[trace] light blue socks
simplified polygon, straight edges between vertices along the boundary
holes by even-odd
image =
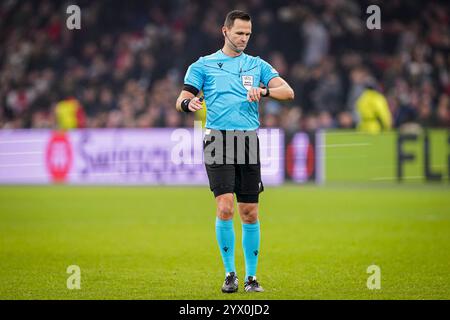
[[[235,262],[234,250],[235,246],[235,236],[233,224],[233,220],[222,220],[216,217],[216,235],[219,247],[224,265],[226,273],[232,272],[236,273]]]
[[[245,280],[246,282],[249,276],[256,276],[257,264],[259,252],[260,240],[260,225],[259,221],[255,222],[257,223],[249,224],[242,223],[242,241],[244,252],[246,273]]]
[[[248,224],[242,223],[242,242],[245,260],[245,267],[246,271],[245,282],[249,276],[256,276],[257,264],[259,254],[260,240],[260,224],[258,220],[256,223]],[[226,273],[232,272],[236,273],[234,252],[235,244],[235,234],[233,224],[233,220],[222,220],[216,217],[216,235]]]

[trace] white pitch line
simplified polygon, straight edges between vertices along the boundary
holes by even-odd
[[[376,181],[387,180],[397,180],[397,177],[378,177],[376,178],[375,178],[370,179]],[[406,177],[402,177],[402,179],[422,179],[425,177],[423,176],[410,176]]]
[[[357,131],[353,132],[342,132],[332,131],[324,130],[325,132],[331,136],[339,135],[342,136],[348,136],[363,135],[367,136],[370,135],[366,132],[361,132]]]
[[[353,143],[349,144],[336,144],[320,145],[321,148],[325,148],[328,147],[332,148],[345,147],[354,147],[367,146],[372,145],[369,143]]]

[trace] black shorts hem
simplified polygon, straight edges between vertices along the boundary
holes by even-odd
[[[259,201],[259,194],[236,194],[238,204],[239,203],[258,203]]]
[[[259,193],[257,194],[243,194],[235,193],[235,192],[231,186],[227,187],[226,186],[222,187],[219,187],[212,190],[214,197],[217,197],[221,195],[229,193],[234,194],[236,194],[237,202],[240,203],[258,203],[259,201]]]
[[[229,193],[234,193],[234,188],[231,186],[222,186],[220,187],[215,188],[211,191],[213,192],[215,197],[217,197],[224,194]]]

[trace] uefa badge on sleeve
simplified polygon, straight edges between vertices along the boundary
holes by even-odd
[[[249,75],[243,75],[242,78],[242,83],[244,87],[248,90],[250,90],[252,88],[253,84],[253,76]]]

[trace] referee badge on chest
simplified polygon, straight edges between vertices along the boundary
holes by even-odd
[[[250,90],[253,86],[253,76],[249,75],[242,75],[242,83],[244,87],[248,90]]]

